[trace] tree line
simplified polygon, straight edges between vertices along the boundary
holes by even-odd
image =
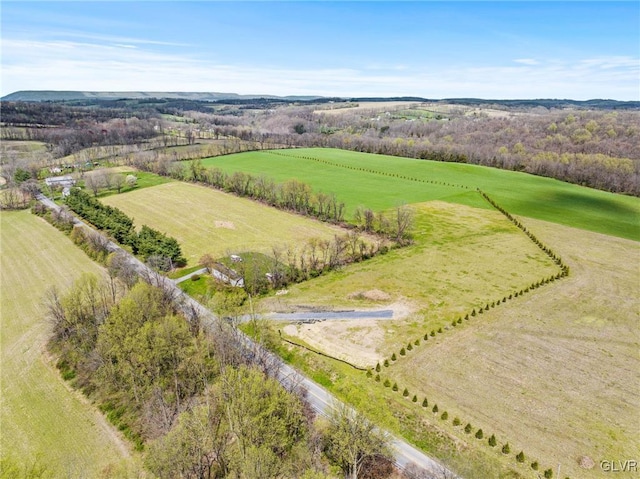
[[[118,252],[107,259],[109,277],[102,281],[85,273],[66,293],[54,288],[47,293],[45,303],[53,332],[47,348],[57,357],[57,365],[65,379],[84,392],[143,453],[145,466],[158,478],[287,478],[326,479],[341,471],[348,478],[384,478],[393,472],[388,439],[363,417],[344,407],[336,407],[325,421],[317,421],[306,399],[304,390],[295,385],[286,390],[274,379],[278,366],[262,364],[241,346],[232,329],[220,325],[205,329],[182,314],[175,296],[159,282],[133,281],[125,270],[130,269]]]
[[[143,225],[139,233],[135,231],[133,220],[117,208],[105,205],[82,190],[72,189],[65,201],[69,208],[97,228],[104,231],[119,243],[131,247],[134,254],[139,254],[146,261],[153,257],[167,258],[170,262],[167,269],[177,265],[182,265],[186,263],[179,244],[176,239],[147,226]]]

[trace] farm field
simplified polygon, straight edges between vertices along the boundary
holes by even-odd
[[[528,174],[466,164],[437,162],[329,149],[304,149],[252,152],[205,159],[201,161],[205,167],[218,168],[228,172],[241,171],[256,175],[264,174],[278,181],[296,178],[311,185],[315,191],[333,192],[347,205],[347,218],[360,205],[376,210],[391,208],[403,203],[412,203],[436,200],[486,208],[490,207],[472,192],[478,187],[511,213],[629,239],[640,240],[640,199],[605,192]]]
[[[46,354],[45,347],[49,330],[42,301],[46,290],[54,284],[65,290],[83,271],[100,275],[102,270],[65,236],[43,220],[26,211],[0,213],[1,265],[1,343],[2,373],[0,420],[2,426],[2,459],[9,459],[20,467],[36,462],[54,477],[97,477],[108,472],[119,477],[126,477],[137,469],[137,458],[129,451],[129,447],[95,407],[88,403],[84,397],[65,383]]]
[[[637,428],[640,411],[640,374],[637,289],[640,279],[640,243],[540,221],[526,219],[526,223],[535,234],[553,247],[571,267],[570,276],[503,304],[414,348],[387,368],[381,367],[381,382],[366,379],[364,373],[295,348],[286,353],[322,383],[387,426],[412,438],[417,444],[456,467],[463,477],[538,477],[528,465],[537,460],[543,469],[561,464],[562,477],[581,478],[609,477],[598,465],[602,461],[637,457],[640,447]],[[302,342],[326,352],[336,353],[336,345],[356,355],[372,337],[403,333],[380,320],[375,326],[333,321],[306,326],[287,326],[308,332],[292,335]],[[351,272],[333,283],[325,276],[289,290],[288,301],[303,305],[306,298],[331,297],[336,289],[348,283]],[[399,385],[398,393],[381,386],[386,377]],[[587,456],[596,464],[592,469],[581,468],[578,461]],[[394,298],[373,303],[379,308],[393,307]],[[522,449],[528,460],[518,465],[514,456]],[[490,448],[486,441],[494,433],[500,446]],[[506,457],[499,450],[508,441],[512,453]],[[473,436],[479,427],[485,432],[482,442]],[[462,431],[467,422],[473,425],[472,435]],[[420,407],[424,396],[430,401],[427,409]],[[459,416],[462,425],[453,427],[452,419]],[[406,399],[401,396],[405,386],[410,393]],[[432,413],[432,406],[439,405],[439,414]],[[439,418],[445,410],[449,419]],[[409,401],[415,393],[418,403]],[[619,477],[634,477],[632,472]],[[405,332],[415,325],[405,325]]]
[[[561,269],[499,212],[437,202],[411,205],[415,211],[415,245],[390,252],[367,261],[288,288],[289,293],[265,301],[265,309],[285,311],[303,305],[325,308],[352,309],[395,309],[394,321],[359,321],[355,324],[342,321],[328,321],[301,326],[294,332],[289,325],[284,331],[301,337],[314,347],[364,367],[372,367],[411,341],[422,338],[425,333],[442,328],[451,328],[452,321],[521,290],[541,279],[556,275]]]
[[[640,416],[640,333],[637,326],[640,319],[637,298],[639,280],[640,244],[633,242],[532,220],[530,227],[553,245],[571,268],[570,276],[489,311],[481,320],[472,323],[451,336],[416,349],[410,355],[389,367],[387,374],[420,397],[425,395],[442,408],[484,430],[486,434],[494,433],[499,441],[509,441],[514,454],[521,450],[531,457],[552,465],[562,464],[562,476],[589,478],[609,477],[598,465],[603,460],[635,458],[640,451],[638,420]],[[581,469],[577,462],[586,455],[597,464],[592,470]]]
[[[201,256],[208,253],[216,257],[240,252],[251,251],[270,254],[273,247],[288,245],[294,248],[312,237],[331,239],[336,234],[344,234],[342,229],[268,207],[247,199],[241,198],[206,187],[180,182],[172,182],[128,193],[110,196],[101,201],[118,208],[133,218],[138,228],[145,224],[178,239],[189,266],[196,265]]]

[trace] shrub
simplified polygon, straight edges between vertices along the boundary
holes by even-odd
[[[472,430],[472,427],[470,423],[467,423],[467,424],[464,429],[465,433],[469,434]]]
[[[385,387],[390,387],[391,385],[389,379],[386,379],[383,384],[384,384]]]
[[[375,379],[376,382],[380,382],[380,375],[378,374],[376,374]]]
[[[385,367],[389,367],[389,360],[387,359],[384,360],[384,365]]]
[[[453,421],[453,425],[455,426],[459,426],[461,423],[460,419],[457,417],[455,417]]]
[[[475,435],[476,438],[478,439],[482,439],[483,437],[483,433],[482,429],[478,429]]]
[[[406,352],[404,346],[400,351],[400,355],[404,356],[405,354],[406,356]]]
[[[510,452],[510,447],[508,441],[507,443],[503,445],[502,449],[502,453],[505,454],[509,454]]]
[[[420,340],[418,339],[417,338],[414,342],[415,345],[418,346],[420,345]]]
[[[428,407],[428,401],[426,397],[425,397],[422,403],[422,407]]]
[[[519,463],[523,463],[525,460],[525,456],[523,452],[524,451],[520,451],[520,453],[516,455],[516,459]]]
[[[409,342],[406,349],[410,351],[411,350],[413,349],[413,346],[411,342]]]
[[[407,397],[409,396],[409,392],[407,388],[405,388],[403,392],[403,397]]]
[[[397,359],[396,355],[397,354],[393,353],[391,359],[393,360],[391,361],[396,361]]]
[[[492,434],[488,441],[489,445],[492,447],[496,446],[497,445],[497,441],[496,440],[495,435]]]
[[[472,311],[471,316],[476,316],[476,312],[475,307]]]
[[[531,467],[532,469],[537,471],[539,467],[538,463],[539,462],[535,461],[531,463]]]
[[[454,319],[454,321],[452,321],[451,325],[453,326],[451,327],[456,327],[457,325],[457,323]]]
[[[197,281],[201,278],[200,275],[196,274],[194,275],[192,275],[191,278],[192,281]]]
[[[545,479],[551,479],[553,477],[553,473],[552,469],[548,469],[544,471],[544,475]]]
[[[394,391],[398,391],[398,387],[397,383],[394,382],[392,389]]]
[[[441,415],[441,419],[443,420],[447,420],[448,418],[448,412],[446,411]]]
[[[435,404],[432,409],[433,414],[434,413],[437,413],[438,412],[438,408],[437,404]]]
[[[458,318],[457,323],[460,324],[462,323],[462,318],[460,318],[462,317]]]
[[[417,395],[414,395],[412,399],[412,402],[416,403],[417,401]]]
[[[443,332],[442,328],[439,328],[438,331],[438,333],[442,334]]]
[[[432,337],[435,337],[435,333],[436,334],[434,330],[432,330],[430,334]]]
[[[368,378],[372,377],[372,373],[371,369],[368,369],[366,375]]]
[[[380,372],[381,369],[380,364],[381,363],[377,363],[376,367],[375,368],[376,372]]]
[[[423,338],[426,342],[427,341],[429,336],[428,332],[427,334],[426,332]]]

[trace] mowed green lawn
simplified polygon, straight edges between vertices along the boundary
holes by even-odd
[[[402,203],[422,202],[436,199],[454,203],[483,207],[489,206],[469,191],[480,188],[511,213],[630,239],[640,240],[640,199],[605,192],[528,174],[472,165],[429,161],[370,154],[333,149],[304,149],[251,152],[205,159],[202,163],[207,167],[216,167],[228,172],[243,171],[256,175],[264,174],[279,181],[295,178],[310,184],[316,191],[333,192],[347,205],[350,215],[359,204],[375,210],[390,208]],[[387,176],[391,174],[435,182],[431,183]],[[311,160],[304,157],[327,161],[333,164]],[[465,189],[448,184],[470,188]]]
[[[2,458],[11,460],[21,467],[36,461],[55,477],[99,477],[106,469],[120,477],[127,477],[127,472],[135,469],[128,447],[95,407],[88,403],[79,392],[73,390],[61,378],[51,359],[46,356],[45,345],[50,329],[45,317],[44,294],[52,285],[58,285],[63,292],[83,271],[101,275],[103,271],[65,236],[43,220],[26,211],[0,213],[1,279],[1,405],[0,410]]]
[[[172,182],[129,193],[109,196],[101,200],[106,204],[117,207],[133,218],[138,228],[145,224],[177,238],[189,265],[197,264],[201,256],[208,253],[215,257],[249,251],[271,254],[273,247],[283,248],[287,245],[297,251],[311,237],[330,239],[336,234],[345,234],[343,229],[269,207],[247,199],[238,197],[206,187],[182,182]]]

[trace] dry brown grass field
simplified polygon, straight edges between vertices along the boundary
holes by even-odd
[[[85,271],[100,275],[103,271],[65,236],[43,220],[26,211],[0,212],[1,278],[1,350],[0,457],[23,467],[36,463],[45,467],[47,477],[128,477],[137,466],[128,445],[95,407],[87,402],[83,395],[64,382],[45,350],[49,330],[43,303],[44,293],[54,284],[64,290]]]

